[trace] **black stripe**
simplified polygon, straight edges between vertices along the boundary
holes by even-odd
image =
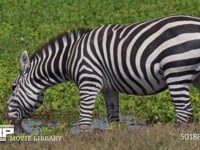
[[[167,63],[163,65],[163,69],[166,70],[170,68],[179,67],[188,66],[196,64],[200,62],[200,58],[196,58],[186,59],[183,58],[183,60],[176,60],[178,61],[174,60],[171,62]]]
[[[166,78],[166,79],[175,77],[179,77],[187,75],[195,75],[200,71],[192,70],[188,70],[190,71],[185,71],[173,73],[171,73],[164,77]]]
[[[191,83],[192,80],[186,79],[185,80],[179,81],[175,81],[171,83],[168,83],[169,86],[172,85],[184,84],[188,84]]]
[[[188,91],[188,88],[186,87],[183,87],[179,88],[175,88],[171,89],[170,87],[170,91]]]
[[[189,95],[181,94],[171,94],[171,97],[174,98],[184,97],[185,98],[190,98]]]

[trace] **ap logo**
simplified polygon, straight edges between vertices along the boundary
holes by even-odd
[[[6,135],[9,134],[13,134],[14,132],[14,125],[0,125],[0,141],[6,141]]]

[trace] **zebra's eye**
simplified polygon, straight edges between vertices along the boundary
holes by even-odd
[[[22,77],[26,77],[28,73],[29,72],[22,72],[20,74]]]

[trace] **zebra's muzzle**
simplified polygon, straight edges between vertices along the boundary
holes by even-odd
[[[14,125],[14,131],[17,132],[22,132],[27,133],[23,128],[21,125],[22,120],[16,119],[18,118],[13,118],[8,115],[9,111],[8,108],[8,104],[7,104],[4,110],[3,115],[3,119],[6,119],[10,122],[8,123]]]

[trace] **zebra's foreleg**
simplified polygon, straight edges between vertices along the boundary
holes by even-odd
[[[91,79],[88,81],[83,81],[80,85],[79,89],[80,97],[80,112],[79,125],[79,129],[82,131],[86,131],[90,128],[92,120],[93,112],[95,104],[96,98],[98,94],[101,90],[101,84],[100,82],[95,79]],[[87,79],[89,79],[88,77]],[[96,80],[96,82],[94,81]]]
[[[109,123],[114,122],[119,122],[119,93],[117,92],[111,91],[113,92],[104,92],[103,95],[105,100],[107,112],[107,118]]]
[[[172,85],[168,85],[173,104],[175,108],[176,114],[176,122],[177,124],[184,123],[188,123],[192,122],[193,117],[193,113],[192,109],[191,104],[189,93],[189,84],[170,84]]]

